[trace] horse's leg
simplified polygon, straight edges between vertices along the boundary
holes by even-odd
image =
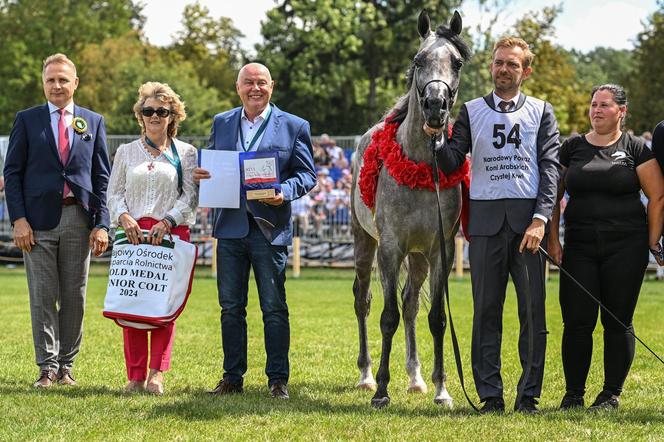
[[[425,256],[420,253],[410,253],[408,256],[408,273],[406,283],[402,295],[402,314],[404,322],[406,349],[406,368],[409,378],[409,383],[408,392],[426,393],[428,390],[427,386],[421,375],[420,362],[418,356],[416,340],[416,321],[419,309],[419,291],[426,278],[428,271],[428,263]]]
[[[355,313],[358,321],[359,343],[359,351],[357,365],[360,371],[360,379],[356,386],[357,388],[375,391],[377,386],[372,373],[371,360],[368,348],[367,321],[370,310],[372,295],[370,287],[371,272],[377,244],[375,240],[359,226],[358,222],[354,218],[352,226],[354,241],[354,256],[356,277],[353,284],[354,302]]]
[[[432,380],[435,386],[434,403],[442,405],[452,409],[453,401],[446,388],[446,374],[444,368],[444,363],[443,340],[446,327],[446,315],[444,309],[444,287],[443,278],[447,277],[453,259],[454,247],[454,243],[448,240],[446,243],[447,262],[444,271],[441,266],[440,252],[432,252],[429,257],[431,268],[430,285],[431,303],[431,307],[428,318],[430,331],[433,337],[434,345],[434,366],[432,374]],[[437,243],[435,249],[439,251]]]
[[[378,259],[384,298],[384,305],[380,321],[382,337],[382,348],[380,364],[377,374],[377,390],[371,402],[374,407],[380,408],[388,405],[390,401],[387,388],[390,380],[389,363],[393,337],[399,324],[399,317],[397,291],[399,269],[404,256],[394,240],[391,240],[381,235],[381,241],[378,247]]]

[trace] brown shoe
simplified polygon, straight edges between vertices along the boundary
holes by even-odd
[[[57,383],[61,385],[73,386],[76,385],[76,381],[74,379],[72,375],[71,369],[65,368],[60,368],[60,369],[57,376]]]
[[[213,390],[207,392],[210,394],[218,395],[235,394],[243,392],[243,388],[242,384],[236,383],[232,383],[225,379],[221,379]]]
[[[125,387],[125,392],[129,393],[133,393],[142,392],[145,390],[145,380],[141,380],[143,381],[129,381],[127,385]]]
[[[148,379],[147,384],[145,389],[149,393],[157,395],[163,395],[164,391],[163,382],[163,372],[156,370],[151,370],[150,375]]]
[[[286,384],[280,383],[274,383],[270,388],[270,393],[271,397],[275,398],[284,399],[289,399],[289,395],[286,386]]]
[[[33,387],[38,388],[47,388],[51,387],[53,383],[56,379],[56,374],[55,370],[51,369],[42,369],[40,372],[40,377],[33,383]]]

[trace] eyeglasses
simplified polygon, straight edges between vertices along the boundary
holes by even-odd
[[[142,115],[146,117],[151,117],[156,113],[158,117],[164,118],[168,117],[172,112],[172,111],[163,107],[159,107],[158,109],[154,109],[150,107],[145,107],[147,108],[142,108],[141,111]]]

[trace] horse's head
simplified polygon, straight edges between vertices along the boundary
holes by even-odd
[[[423,116],[428,126],[435,128],[440,128],[447,122],[450,111],[456,98],[459,82],[461,68],[470,55],[470,50],[459,36],[462,29],[462,20],[460,14],[455,11],[448,27],[440,26],[434,33],[431,29],[428,13],[424,10],[419,14],[418,25],[418,32],[422,38],[422,42],[413,62],[409,75],[415,89]]]

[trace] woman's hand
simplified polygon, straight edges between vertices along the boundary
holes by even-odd
[[[147,237],[148,242],[153,245],[160,245],[163,239],[166,234],[170,233],[171,227],[167,220],[162,220],[151,227]]]
[[[141,244],[144,240],[142,231],[136,220],[127,213],[123,213],[119,218],[119,223],[123,228],[125,232],[127,238],[131,244],[136,245]]]
[[[659,266],[664,266],[664,254],[662,250],[662,246],[659,242],[657,243],[649,246],[651,254],[654,256]]]
[[[547,242],[547,252],[551,257],[556,265],[560,266],[562,259],[562,249],[561,244],[558,238],[554,238],[550,235]]]

